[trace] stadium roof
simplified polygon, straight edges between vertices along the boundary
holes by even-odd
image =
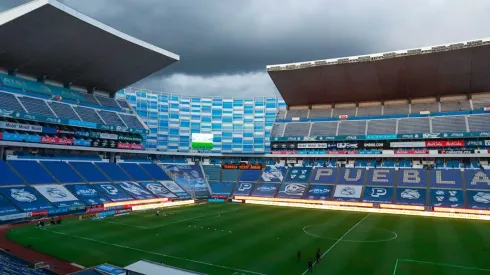
[[[367,55],[288,64],[267,66],[268,73],[288,106],[341,103],[371,101],[381,101],[406,98],[417,98],[490,91],[490,39],[473,41],[423,48]]]
[[[64,83],[111,92],[116,92],[179,60],[179,56],[167,51],[132,37],[116,30],[70,8],[54,0],[37,0],[12,9],[0,14],[0,67],[30,75],[44,77]]]

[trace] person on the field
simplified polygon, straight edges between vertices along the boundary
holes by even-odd
[[[158,209],[156,212],[156,216],[160,216],[160,211]]]
[[[297,253],[298,263],[301,259],[301,252],[299,249]]]
[[[308,269],[311,273],[313,270],[313,262],[310,258],[308,261]]]
[[[316,263],[318,264],[320,262],[321,258],[321,252],[320,248],[318,248],[316,254]]]

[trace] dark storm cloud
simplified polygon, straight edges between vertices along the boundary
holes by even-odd
[[[490,17],[486,16],[490,8],[490,1],[480,0],[463,1],[423,0],[209,0],[61,0],[67,5],[121,31],[180,55],[181,61],[136,85],[169,92],[192,94],[233,95],[237,94],[270,95],[275,93],[275,88],[265,72],[266,65],[365,54],[439,44],[490,36]],[[5,9],[25,1],[1,0],[0,7]]]

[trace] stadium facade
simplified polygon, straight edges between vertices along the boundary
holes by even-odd
[[[146,140],[146,149],[172,152],[192,152],[191,143],[192,134],[198,133],[213,134],[213,149],[209,152],[216,153],[268,153],[270,149],[270,136],[278,108],[286,109],[284,101],[275,97],[260,97],[244,99],[213,97],[201,97],[159,93],[131,88],[121,90],[120,94],[126,98],[136,112],[145,122],[149,129],[149,133]]]

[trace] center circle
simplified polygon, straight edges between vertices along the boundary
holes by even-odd
[[[344,238],[334,238],[326,237],[321,234],[316,233],[314,229],[323,227],[324,229],[330,227],[338,225],[339,224],[328,223],[318,224],[308,225],[302,228],[305,233],[313,237],[318,238],[329,240],[347,242],[368,243],[385,242],[394,240],[398,237],[396,233],[392,231],[380,228],[358,225],[352,230],[356,230],[358,228],[365,229],[369,229],[370,232],[384,232],[384,236],[385,235],[389,234],[389,237],[370,240],[359,240]],[[352,233],[350,233],[345,236],[349,237],[347,236]]]

